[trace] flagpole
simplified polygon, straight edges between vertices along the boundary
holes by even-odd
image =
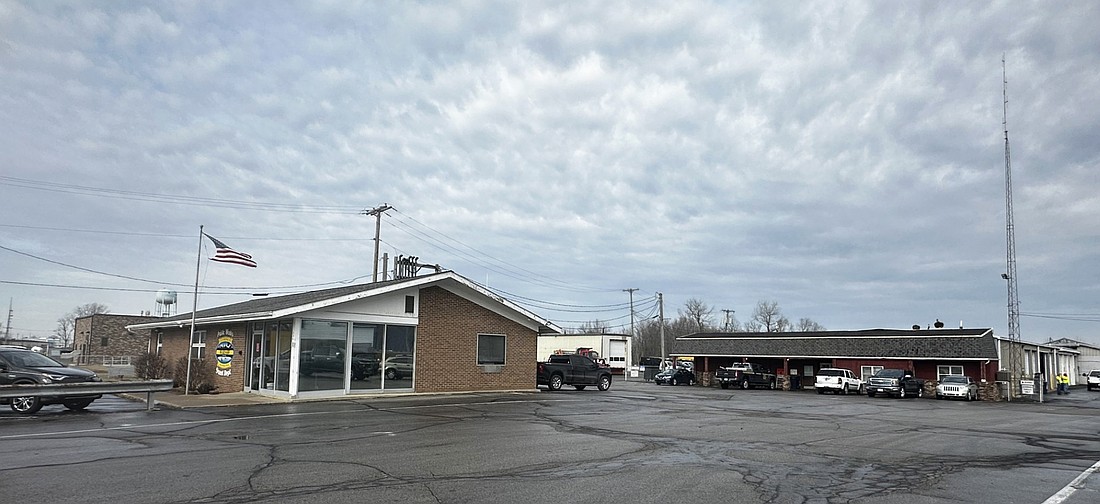
[[[193,351],[197,305],[198,286],[201,261],[201,256],[203,232],[203,225],[200,225],[200,233],[198,243],[198,248],[194,289],[193,296],[193,308],[191,317],[189,342],[187,350],[187,366],[184,395],[189,394],[191,370],[191,355]]]

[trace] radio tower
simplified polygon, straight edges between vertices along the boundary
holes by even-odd
[[[1007,75],[1004,55],[1002,55],[1003,91],[1003,126],[1005,147],[1004,151],[1005,167],[1006,221],[1006,244],[1007,272],[1001,275],[1007,282],[1008,308],[1008,338],[1009,342],[1008,357],[1009,385],[1008,389],[1009,401],[1019,385],[1019,380],[1023,379],[1023,364],[1019,322],[1019,303],[1017,287],[1017,274],[1014,231],[1011,172],[1010,150],[1007,126]]]

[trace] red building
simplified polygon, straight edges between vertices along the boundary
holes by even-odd
[[[997,372],[1000,368],[998,347],[991,328],[958,329],[903,330],[883,329],[848,331],[746,333],[695,333],[676,338],[670,356],[694,358],[697,373],[706,374],[735,362],[754,362],[776,371],[783,383],[796,377],[802,384],[811,383],[819,369],[828,367],[847,368],[866,381],[876,371],[883,368],[911,369],[917,377],[934,383],[947,374],[965,374],[980,382],[991,383],[997,380]]]

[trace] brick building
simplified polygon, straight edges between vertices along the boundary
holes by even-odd
[[[450,271],[419,277],[364,284],[247,301],[195,312],[195,337],[188,343],[192,313],[130,325],[129,330],[149,332],[150,341],[159,341],[160,353],[172,363],[190,353],[198,365],[213,371],[218,392],[244,391],[292,399],[393,392],[440,392],[534,390],[537,341],[538,334],[562,332],[556,325]]]
[[[80,363],[91,363],[102,362],[99,358],[116,358],[123,357],[131,359],[150,351],[150,330],[131,330],[126,327],[158,319],[157,317],[147,316],[104,314],[95,314],[89,316],[77,318],[74,324],[74,341],[73,345],[74,355]]]

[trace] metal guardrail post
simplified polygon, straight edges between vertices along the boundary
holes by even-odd
[[[153,396],[154,392],[171,390],[173,386],[173,380],[150,380],[148,381],[118,382],[87,382],[67,384],[29,385],[8,385],[0,386],[0,398],[8,398],[26,396],[69,396],[115,394],[122,393],[147,393],[147,411],[153,411],[155,403]]]

